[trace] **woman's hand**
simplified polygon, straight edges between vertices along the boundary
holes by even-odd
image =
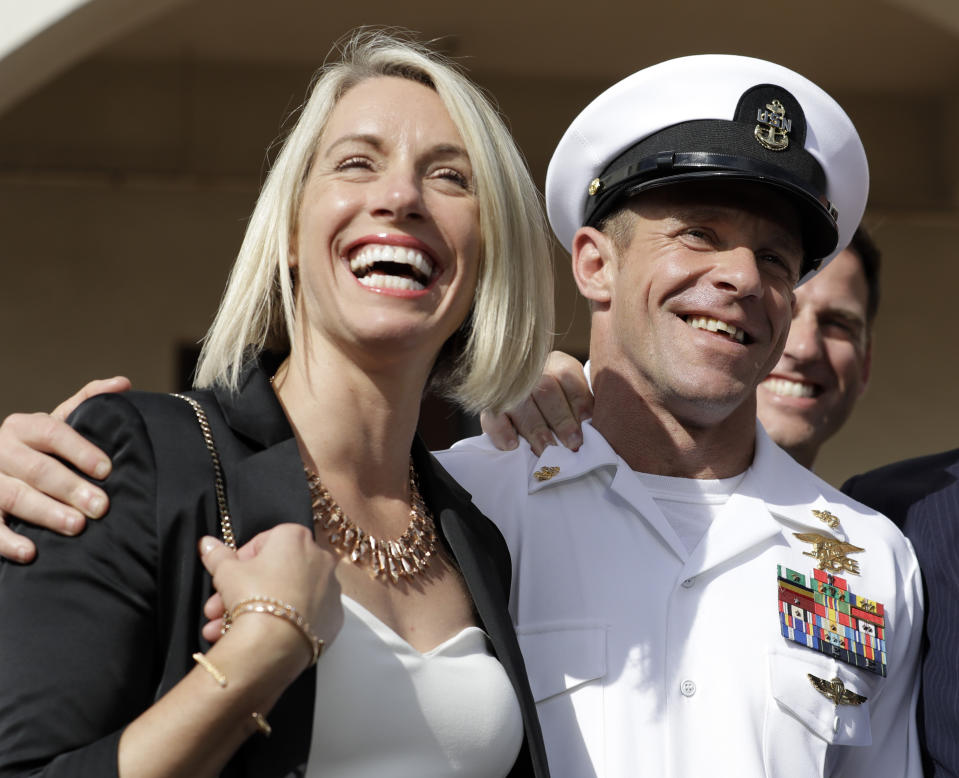
[[[230,607],[243,600],[253,597],[271,598],[292,605],[309,624],[312,633],[328,644],[335,638],[343,622],[340,585],[335,576],[337,558],[328,550],[317,545],[310,529],[296,524],[282,524],[258,535],[235,552],[213,537],[202,538],[200,546],[201,560],[212,576],[216,593],[206,604],[204,612],[211,620],[203,629],[204,637],[214,643],[219,636],[225,604]],[[297,629],[288,624],[279,634],[289,639]],[[252,613],[242,618],[269,618],[277,623],[281,620]],[[301,635],[297,638],[305,648],[306,644]]]
[[[106,494],[57,460],[56,456],[90,477],[102,480],[111,472],[110,459],[64,422],[71,412],[85,400],[97,394],[125,391],[131,387],[128,378],[118,377],[90,382],[49,414],[11,414],[0,424],[0,556],[19,562],[30,562],[35,556],[35,547],[31,541],[13,532],[4,522],[5,515],[14,515],[25,522],[39,525],[66,535],[75,535],[83,529],[85,518],[101,518],[108,508]]]
[[[268,614],[245,614],[236,620],[230,632],[205,654],[205,664],[197,664],[184,678],[128,726],[121,736],[117,758],[120,776],[217,776],[239,747],[258,727],[251,715],[254,711],[267,720],[278,697],[307,667],[313,652],[295,625]],[[231,605],[244,599],[257,596],[279,600],[294,606],[314,634],[328,643],[334,639],[343,621],[339,584],[335,576],[337,558],[314,542],[312,531],[298,524],[280,524],[258,535],[237,552],[209,536],[200,541],[200,557],[224,601]],[[222,685],[216,680],[218,673],[226,680]]]

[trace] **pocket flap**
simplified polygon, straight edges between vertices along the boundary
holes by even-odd
[[[606,676],[606,626],[591,624],[543,624],[517,627],[517,635],[526,665],[533,697],[537,703],[602,677]]]
[[[856,671],[825,656],[819,657],[810,650],[797,649],[784,654],[774,653],[770,656],[770,680],[772,693],[777,702],[809,729],[828,743],[840,745],[867,746],[872,744],[868,698],[873,690]],[[866,697],[867,701],[858,705],[836,704],[813,685],[807,674],[829,681],[837,677],[842,681],[846,689]]]

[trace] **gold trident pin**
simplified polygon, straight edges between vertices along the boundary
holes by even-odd
[[[843,705],[853,705],[857,706],[868,700],[868,698],[846,689],[841,679],[836,677],[831,681],[827,681],[807,672],[807,676],[814,687],[821,693],[833,702],[836,706]]]
[[[838,527],[839,523],[839,518],[828,510],[822,511],[813,509],[812,512],[814,516],[828,525],[829,527],[834,529]]]
[[[847,554],[866,551],[865,549],[818,533],[792,533],[803,542],[814,544],[812,552],[802,552],[806,555],[819,559],[818,569],[839,572],[845,571],[851,574],[859,575],[859,565],[857,561],[849,558]]]
[[[534,477],[536,480],[541,482],[550,480],[553,477],[560,472],[560,467],[556,466],[544,466],[533,473]]]

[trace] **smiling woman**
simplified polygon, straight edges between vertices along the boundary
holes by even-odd
[[[435,67],[435,59],[408,61],[358,57],[361,47],[347,48],[342,61],[324,68],[262,191],[213,327],[205,343],[197,380],[201,387],[224,381],[235,388],[249,344],[284,350],[293,340],[294,309],[292,275],[282,270],[291,264],[289,235],[294,235],[305,188],[317,158],[315,154],[337,102],[360,82],[384,76],[427,87],[439,98],[459,137],[455,145],[466,152],[472,175],[469,186],[478,208],[481,251],[475,297],[467,324],[458,334],[456,345],[443,350],[439,380],[440,386],[471,410],[502,407],[523,396],[523,388],[532,384],[545,356],[552,326],[552,270],[548,255],[548,237],[538,195],[523,160],[497,113],[478,89],[449,66]]]
[[[303,305],[316,336],[312,348],[295,351],[328,362],[341,353],[353,363],[352,348],[369,355],[378,349],[380,365],[400,359],[406,372],[413,361],[433,363],[441,346],[464,321],[471,305],[479,267],[480,232],[473,171],[460,135],[436,92],[420,83],[392,76],[365,80],[343,96],[332,113],[303,190],[296,244],[289,261],[299,274]],[[300,308],[297,319],[307,325]]]
[[[0,774],[343,776],[547,776],[545,755],[525,672],[506,607],[511,567],[503,538],[414,438],[420,399],[429,382],[471,409],[509,404],[527,393],[540,370],[551,333],[551,264],[539,200],[525,166],[500,119],[481,93],[454,68],[421,46],[374,32],[351,39],[340,61],[323,69],[264,186],[200,360],[196,392],[189,399],[147,394],[95,398],[79,408],[71,423],[113,458],[113,472],[105,482],[111,512],[74,541],[26,527],[39,552],[34,565],[0,567]]]

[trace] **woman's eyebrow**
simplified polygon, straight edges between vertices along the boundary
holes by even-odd
[[[369,146],[378,150],[383,149],[384,141],[380,136],[366,133],[352,133],[336,138],[323,152],[328,154],[334,151],[340,146],[351,143],[357,143]],[[440,143],[427,150],[423,156],[448,158],[461,157],[467,161],[471,161],[466,149],[462,146],[450,143]]]
[[[371,146],[377,149],[381,148],[383,144],[383,140],[378,135],[359,133],[353,133],[342,136],[333,142],[324,150],[328,153],[340,146],[349,143],[359,143]]]
[[[429,153],[435,156],[451,157],[460,156],[469,161],[469,155],[467,151],[464,147],[454,144],[441,143],[430,149]]]

